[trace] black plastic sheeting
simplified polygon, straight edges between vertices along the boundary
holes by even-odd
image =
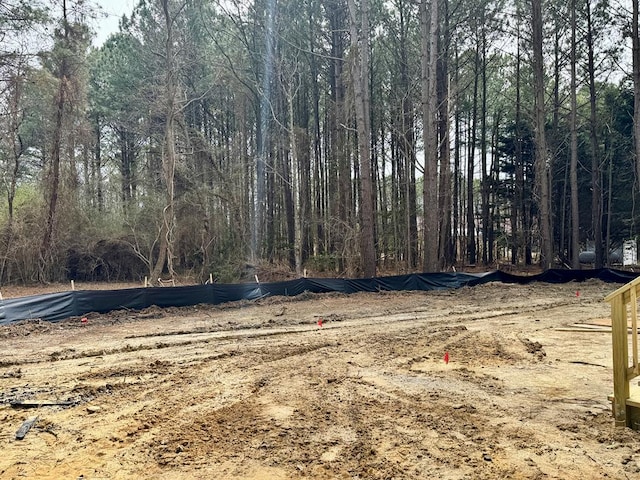
[[[201,304],[217,304],[242,300],[252,300],[272,296],[295,296],[305,292],[318,293],[337,292],[347,294],[360,292],[399,291],[420,291],[452,289],[494,282],[526,284],[532,282],[565,283],[573,281],[581,282],[590,279],[597,279],[612,283],[626,283],[637,277],[637,273],[607,269],[591,270],[550,270],[535,276],[518,276],[499,271],[478,274],[462,273],[428,273],[360,279],[337,279],[303,278],[284,282],[241,284],[214,284],[174,287],[154,287],[99,291],[82,290],[9,299],[0,301],[0,326],[28,319],[40,319],[48,321],[56,321],[93,312],[102,313],[120,309],[140,310],[151,306],[166,307],[177,307]]]

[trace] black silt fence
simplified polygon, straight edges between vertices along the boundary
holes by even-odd
[[[637,273],[608,269],[591,270],[549,270],[535,276],[519,276],[497,271],[479,274],[461,273],[427,273],[359,279],[342,279],[304,278],[282,282],[242,284],[213,284],[175,287],[155,287],[93,291],[83,290],[15,298],[0,301],[0,325],[7,325],[21,320],[38,319],[55,322],[71,317],[84,315],[91,312],[104,313],[120,309],[140,310],[151,306],[166,307],[192,306],[199,304],[218,304],[242,300],[252,300],[272,296],[295,296],[305,292],[316,293],[337,292],[347,294],[362,292],[397,291],[422,291],[452,289],[492,282],[526,284],[534,282],[556,283],[579,282],[591,279],[597,279],[611,283],[626,283],[637,277]]]

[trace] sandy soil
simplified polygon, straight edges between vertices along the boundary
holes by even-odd
[[[75,318],[59,323],[31,322],[0,327],[0,478],[74,479],[191,478],[296,479],[449,479],[538,478],[542,479],[640,478],[640,432],[614,427],[607,396],[612,390],[610,333],[603,329],[575,332],[572,324],[606,324],[610,309],[602,298],[618,286],[595,281],[582,284],[524,286],[493,284],[453,291],[340,295],[304,295],[295,299],[275,298],[224,306],[88,315],[86,324]],[[16,430],[32,415],[39,419],[23,440],[15,440]]]

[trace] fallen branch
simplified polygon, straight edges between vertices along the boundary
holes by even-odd
[[[30,408],[38,408],[44,406],[71,406],[75,404],[75,402],[69,401],[48,401],[45,400],[41,401],[20,401],[10,402],[11,408],[21,408],[25,409]]]
[[[26,435],[35,423],[37,422],[38,418],[39,417],[35,416],[27,419],[17,431],[15,436],[16,440],[23,440]]]

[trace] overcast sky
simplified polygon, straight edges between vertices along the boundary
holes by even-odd
[[[96,37],[93,42],[95,46],[101,46],[109,35],[118,31],[118,23],[123,14],[129,16],[138,0],[92,0],[93,3],[98,5],[102,10],[105,16],[100,16],[94,28],[96,29]]]

